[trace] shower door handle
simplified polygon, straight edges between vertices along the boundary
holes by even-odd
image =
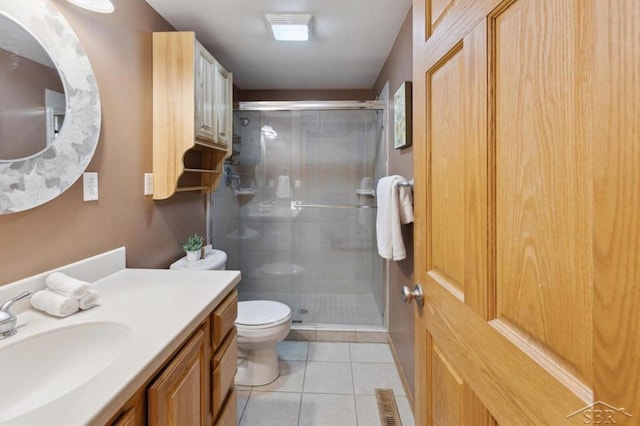
[[[402,291],[402,299],[404,303],[410,304],[414,300],[419,307],[423,306],[424,302],[424,297],[421,285],[417,283],[412,291],[409,286],[403,286]]]

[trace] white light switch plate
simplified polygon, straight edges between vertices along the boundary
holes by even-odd
[[[89,201],[98,200],[98,176],[97,172],[84,172],[83,175],[83,201]]]
[[[145,173],[144,176],[144,195],[153,195],[153,173]]]

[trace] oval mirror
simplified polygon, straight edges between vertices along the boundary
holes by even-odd
[[[0,61],[9,61],[0,63],[0,183],[0,214],[12,213],[32,208],[52,200],[66,190],[80,177],[92,158],[96,148],[100,131],[101,117],[99,93],[91,65],[74,31],[52,2],[45,0],[1,0],[0,5],[0,30],[5,32],[0,33]],[[32,80],[30,86],[17,79],[19,73]]]
[[[24,28],[5,15],[0,14],[0,139],[0,160],[13,161],[27,158],[39,153],[51,145],[56,138],[64,121],[66,106],[63,85],[56,67],[46,51]]]

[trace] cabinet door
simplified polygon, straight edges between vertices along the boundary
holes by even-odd
[[[113,419],[106,423],[109,425],[114,426],[146,426],[145,403],[144,399],[145,393],[145,388],[141,388],[122,408],[119,413],[115,415]]]
[[[207,347],[205,330],[200,329],[184,346],[148,389],[149,419],[149,425],[205,425],[209,415],[206,386],[208,382]]]
[[[214,141],[214,136],[216,133],[216,122],[214,114],[214,78],[215,60],[211,55],[200,43],[196,42],[196,84],[195,91],[196,111],[195,122],[196,138],[208,141]]]
[[[220,64],[216,63],[215,68],[216,89],[215,93],[216,99],[215,105],[216,109],[217,143],[224,146],[228,146],[231,142],[232,138],[232,99],[233,91],[232,74],[225,70]]]
[[[229,392],[233,388],[234,380],[237,369],[237,361],[238,357],[237,344],[237,334],[234,328],[231,332],[219,350],[217,351],[212,360],[212,376],[213,380],[212,391],[212,408],[213,418],[217,417]]]

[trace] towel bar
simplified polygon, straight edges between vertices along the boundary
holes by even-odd
[[[409,179],[411,180],[402,181],[398,182],[398,186],[404,187],[408,187],[412,189],[413,191],[414,183],[414,179]]]
[[[291,204],[292,209],[295,208],[354,208],[371,209],[375,209],[377,206],[367,205],[349,205],[327,204],[309,204],[298,202],[293,201]]]

